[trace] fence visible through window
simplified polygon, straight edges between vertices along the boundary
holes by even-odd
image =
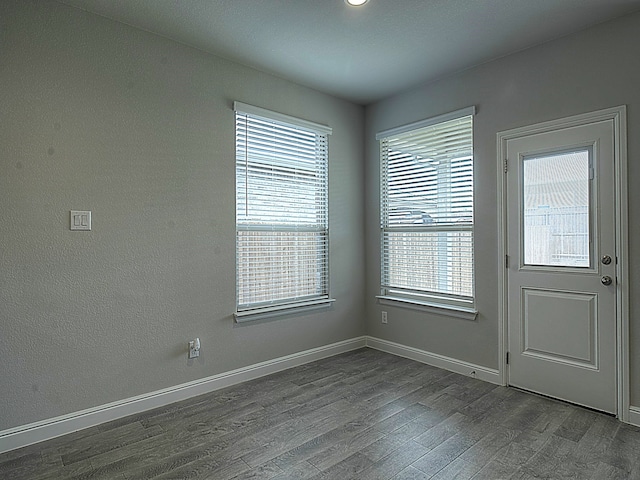
[[[526,209],[524,213],[525,229],[525,264],[534,265],[589,267],[589,210],[587,205],[575,207],[543,207]]]
[[[523,233],[524,261],[526,265],[572,267],[590,267],[590,213],[589,209],[591,190],[592,168],[591,151],[588,147],[580,150],[573,150],[523,158]]]

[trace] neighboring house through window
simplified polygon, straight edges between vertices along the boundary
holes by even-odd
[[[328,183],[328,138],[331,128],[237,102],[235,104],[236,162],[236,320],[241,321],[279,314],[286,310],[315,308],[329,304],[329,276]]]
[[[381,291],[379,298],[382,303],[401,303],[415,308],[432,307],[458,311],[475,317],[474,300],[473,216],[473,119],[475,107],[466,109],[383,132],[376,136],[380,142],[381,168]]]

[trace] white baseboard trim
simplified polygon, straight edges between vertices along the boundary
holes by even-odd
[[[640,407],[634,406],[630,406],[629,409],[629,417],[628,419],[630,424],[640,427]]]
[[[467,376],[474,376],[471,372],[475,372],[475,378],[499,385],[502,385],[499,371],[452,358],[396,343],[369,336],[366,339],[366,345],[372,348],[427,364]]]
[[[5,430],[0,432],[0,453],[37,443],[130,415],[139,413],[247,381],[338,354],[361,348],[366,346],[366,337],[363,336],[285,356],[194,381],[69,414]]]

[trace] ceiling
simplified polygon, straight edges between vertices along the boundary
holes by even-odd
[[[640,10],[640,0],[371,0],[362,7],[348,7],[343,0],[58,0],[64,3],[113,19],[357,103],[368,104],[408,88],[571,33],[616,17]]]

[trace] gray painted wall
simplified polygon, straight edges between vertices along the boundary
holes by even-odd
[[[53,2],[0,1],[0,395],[0,431],[179,384],[364,334],[363,172],[363,108],[130,27]],[[234,325],[232,317],[235,308],[234,99],[331,126],[334,132],[330,139],[330,192],[331,290],[336,302],[332,310],[243,326]],[[69,213],[71,209],[92,210],[92,232],[70,232]],[[198,335],[203,342],[199,360],[187,362],[186,342]]]
[[[497,257],[497,182],[496,133],[508,129],[624,104],[628,105],[629,220],[631,315],[631,405],[640,405],[640,307],[640,190],[635,187],[640,181],[640,57],[637,52],[640,41],[640,13],[600,25],[585,31],[503,58],[394,96],[367,108],[366,117],[366,278],[367,330],[370,335],[492,368],[498,368],[498,306],[497,273],[503,261]],[[475,120],[475,192],[476,292],[479,315],[475,322],[384,306],[389,318],[387,326],[380,323],[381,306],[375,303],[375,295],[379,293],[379,155],[375,135],[379,131],[476,104],[478,110]]]
[[[488,367],[497,368],[497,270],[501,264],[496,253],[496,131],[622,104],[628,105],[629,141],[632,404],[640,405],[640,326],[635,319],[640,308],[640,220],[640,191],[632,187],[640,177],[640,87],[640,15],[630,16],[478,67],[398,95],[367,108],[363,108],[176,43],[57,3],[0,1],[0,327],[0,430],[119,400],[360,335],[364,333]],[[243,326],[234,325],[234,160],[232,103],[234,99],[329,125],[335,130],[330,140],[331,285],[336,307],[329,311]],[[379,160],[375,132],[475,104],[476,184],[477,305],[481,315],[473,322],[389,307],[389,324],[383,328],[376,299],[379,277],[378,189]],[[93,232],[69,232],[70,209],[92,209]],[[195,362],[186,361],[186,342],[197,335],[202,339],[202,356]]]

